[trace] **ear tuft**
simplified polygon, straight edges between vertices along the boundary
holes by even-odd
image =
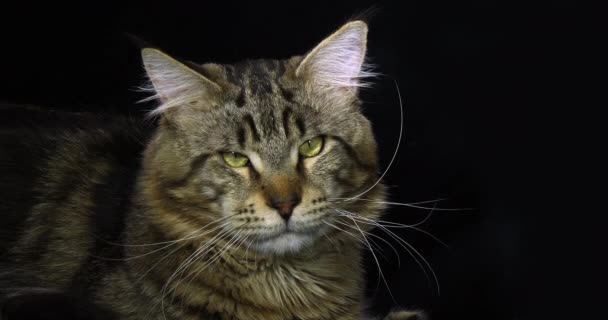
[[[153,91],[157,94],[145,100],[159,99],[162,104],[151,112],[152,115],[162,114],[169,109],[194,102],[209,97],[209,94],[222,90],[219,85],[162,52],[158,50],[149,48],[144,48],[141,53],[144,66],[151,83]]]
[[[365,64],[365,58],[368,27],[363,21],[354,21],[346,24],[324,40],[306,55],[296,70],[296,76],[305,77],[312,80],[314,86],[328,88],[352,88],[365,87],[369,85],[364,79],[375,76]]]

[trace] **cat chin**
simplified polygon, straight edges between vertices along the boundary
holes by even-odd
[[[277,255],[281,255],[298,252],[303,248],[310,246],[314,242],[314,238],[311,234],[291,232],[286,232],[272,238],[259,241],[254,244],[255,249],[264,253]]]

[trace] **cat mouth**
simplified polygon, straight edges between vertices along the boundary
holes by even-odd
[[[297,252],[303,248],[307,247],[313,243],[315,237],[309,232],[298,232],[286,230],[276,235],[263,239],[258,240],[253,244],[259,251],[270,253],[282,255],[281,254]]]
[[[265,234],[260,236],[259,239],[264,240],[270,240],[285,236],[291,235],[298,236],[313,236],[319,232],[319,226],[304,226],[296,225],[289,223],[281,226],[282,227],[277,228],[271,232]]]
[[[319,235],[323,233],[323,228],[315,227],[296,227],[289,225],[284,225],[280,230],[257,238],[253,243],[254,247],[263,252],[278,254],[293,253],[311,245]]]

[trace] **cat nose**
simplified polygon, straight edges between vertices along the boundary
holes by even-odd
[[[280,216],[286,221],[288,221],[292,214],[294,209],[301,201],[300,195],[293,193],[287,197],[271,197],[269,201],[268,206],[277,210]]]

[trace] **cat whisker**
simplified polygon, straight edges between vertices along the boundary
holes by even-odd
[[[381,175],[374,184],[366,189],[362,192],[348,199],[342,201],[350,201],[363,195],[367,193],[377,186],[382,180],[386,174],[387,174],[395,160],[399,150],[401,143],[403,135],[404,123],[404,113],[402,99],[398,84],[394,81],[398,97],[400,110],[400,125],[399,136],[395,150],[391,159],[387,167]]]
[[[181,266],[175,271],[176,275],[181,277],[185,271],[188,267],[196,262],[199,258],[205,254],[206,250],[212,247],[216,242],[220,240],[222,236],[228,233],[225,229],[224,232],[220,233],[212,238],[208,241],[202,246],[196,249],[193,254],[186,259],[183,263],[183,266]]]
[[[335,241],[325,233],[323,233],[323,235],[331,244],[332,242],[332,244],[338,253],[341,254],[341,251],[339,247]]]
[[[401,264],[399,254],[397,249],[389,242],[381,237],[378,236],[370,232],[366,232],[366,235],[371,236],[385,243],[391,247],[397,258],[398,262],[398,266],[399,268]],[[346,226],[350,227],[354,229],[354,227],[346,223],[345,223],[338,221],[337,222],[339,223]],[[381,249],[378,250],[382,251]]]
[[[165,245],[165,246],[146,253],[141,255],[131,256],[127,258],[107,258],[99,256],[92,254],[89,255],[95,258],[108,261],[127,261],[140,258],[166,249],[174,245],[176,243],[170,243],[172,244]]]
[[[167,282],[162,291],[161,301],[164,301],[167,295],[173,293],[171,301],[174,301],[175,297],[175,290],[179,287],[182,282],[190,278],[190,280],[186,286],[187,289],[193,280],[204,270],[209,266],[213,264],[221,258],[225,252],[238,242],[241,244],[244,239],[239,231],[231,237],[226,244],[211,257],[208,262],[201,266],[196,270],[194,270],[184,277],[184,272],[201,257],[206,249],[212,246],[222,238],[220,237],[215,237],[204,246],[198,249],[193,256],[190,257],[188,262],[175,273],[175,277],[180,277],[173,286],[173,288],[168,291],[167,290],[169,284],[172,279],[170,278]],[[164,312],[164,306],[161,306]]]
[[[123,244],[110,241],[106,240],[96,234],[95,237],[109,244],[126,247],[140,247],[160,245],[169,244],[174,244],[183,241],[198,237],[198,235],[192,236],[194,234],[204,229],[209,226],[226,220],[238,214],[233,214],[213,221],[194,231],[193,231],[182,238],[175,240],[166,241],[154,243],[142,244]]]
[[[146,271],[143,275],[138,278],[140,280],[142,279],[152,270],[159,264],[164,260],[174,253],[189,243],[184,243],[173,250],[163,257],[161,259],[151,266],[151,268]],[[224,223],[224,224],[217,226],[212,229],[207,231],[204,233],[199,235],[199,237],[212,232],[218,229],[226,227],[229,223]],[[223,230],[219,233],[222,234]]]
[[[202,252],[197,254],[187,266],[183,268],[179,275],[179,277],[171,289],[164,294],[162,298],[164,299],[167,296],[172,293],[171,303],[173,303],[176,293],[177,289],[183,281],[190,279],[185,287],[185,291],[186,293],[192,282],[195,278],[197,277],[193,276],[194,271],[191,271],[186,274],[189,267],[193,265],[200,260],[204,253]],[[218,256],[219,250],[211,257],[207,263],[212,263],[212,261],[215,261],[215,257]],[[210,243],[210,245],[214,245],[215,243]]]
[[[376,223],[372,220],[356,215],[350,212],[344,211],[343,213],[347,215],[352,219],[359,219],[363,223],[361,220],[368,222],[371,224],[376,226],[382,230],[395,240],[408,252],[421,268],[427,278],[430,282],[430,279],[425,267],[422,265],[418,259],[418,257],[422,260],[428,269],[430,270],[437,288],[438,296],[440,293],[440,289],[439,282],[437,276],[429,262],[410,244],[406,241],[387,228],[381,225]]]
[[[411,225],[381,220],[374,220],[363,217],[352,212],[341,209],[334,209],[338,212],[342,214],[351,214],[355,215],[358,219],[362,219],[375,226],[379,226],[380,225],[387,228],[404,229],[412,229],[416,231],[420,232],[430,237],[446,248],[450,248],[447,244],[429,232],[419,228],[417,226],[425,223],[429,219],[433,212],[434,208],[431,208],[429,214],[422,220],[416,223]]]
[[[196,249],[193,254],[188,257],[183,263],[183,266],[178,267],[175,272],[179,274],[183,274],[183,273],[189,266],[197,261],[200,257],[204,255],[207,249],[209,249],[223,237],[224,235],[229,234],[229,230],[223,230],[219,233],[206,242],[204,245]]]
[[[328,222],[324,221],[323,222],[325,223],[331,227],[332,227],[349,235],[360,242],[361,243],[367,248],[368,248],[374,257],[376,259],[377,259],[370,243],[354,235],[347,231]],[[360,228],[356,228],[350,225],[346,224],[349,227],[361,232],[362,237],[365,238],[365,236],[363,232]],[[378,277],[378,281],[377,286],[379,286],[380,280]],[[378,267],[381,273],[381,269],[378,263]],[[387,258],[383,255],[382,255],[385,259]],[[386,287],[390,290],[390,288]]]
[[[433,203],[448,200],[448,198],[440,198],[436,199],[430,200],[403,203],[401,204],[408,205],[416,205],[420,204]],[[341,200],[352,199],[350,198],[340,197],[336,197],[332,198],[330,198],[326,199],[330,202],[337,203],[343,202],[339,200]],[[357,197],[358,198],[352,198],[353,199],[351,200],[360,201],[376,201],[376,200]]]
[[[364,244],[363,240],[362,239],[343,229],[330,223],[326,221],[323,221],[325,224],[335,229],[343,232],[349,235],[356,240],[363,244]]]
[[[191,235],[202,230],[213,223],[209,223],[209,224],[190,233],[184,237],[178,240],[162,242],[163,243],[169,243],[163,247],[151,251],[144,254],[129,257],[125,258],[107,258],[94,255],[90,255],[98,259],[110,261],[126,261],[140,258],[166,249],[170,247],[179,242],[201,237],[202,236],[218,229],[218,228],[222,228],[228,225],[227,223],[223,223],[222,225],[214,227],[214,228],[205,232],[192,236]],[[135,247],[147,246],[148,245],[129,245]],[[220,219],[216,221],[219,222],[225,219]],[[181,245],[178,249],[183,247]],[[172,254],[175,250],[171,252]]]
[[[181,281],[191,278],[185,288],[189,288],[193,280],[203,271],[208,267],[216,263],[220,259],[222,258],[224,254],[234,246],[235,246],[235,250],[239,248],[245,240],[247,238],[238,231],[231,239],[228,243],[223,246],[208,262],[201,266],[196,270],[189,273],[184,279],[177,282],[174,288],[178,286]]]
[[[378,252],[380,254],[381,254],[384,259],[388,261],[388,260],[384,254],[382,253],[383,251],[382,247],[378,246],[376,242],[369,238],[371,236],[378,237],[374,235],[367,231],[361,230],[364,234],[366,236],[367,236],[369,241],[372,241],[372,243],[371,243]],[[347,227],[354,229],[357,231],[359,230],[349,224],[338,220],[335,221],[335,222]],[[385,242],[387,242],[383,239],[381,239]]]
[[[429,201],[425,201],[412,203],[405,203],[385,201],[379,201],[371,199],[357,198],[353,200],[360,201],[365,201],[379,204],[383,204],[395,206],[404,206],[412,208],[428,210],[432,209],[436,211],[471,211],[478,210],[475,208],[441,208],[421,206],[417,205],[418,204],[437,202],[441,201],[446,199],[441,199]],[[343,201],[351,201],[349,200],[353,198],[331,198],[334,199],[347,199]]]
[[[161,304],[161,311],[165,320],[166,318],[164,304],[165,297],[177,288],[175,285],[169,292],[166,291],[168,287],[172,280],[191,265],[205,250],[219,239],[223,234],[227,234],[229,232],[224,229],[203,246],[195,250],[188,258],[181,262],[177,269],[173,273],[165,283],[161,291],[161,294],[159,300]]]
[[[224,234],[228,232],[226,230],[222,230],[221,232],[216,235],[210,240],[201,247],[195,250],[190,256],[180,263],[180,264],[166,283],[161,292],[161,297],[152,307],[150,313],[155,306],[161,303],[161,307],[164,317],[164,307],[163,302],[165,295],[162,294],[166,288],[165,286],[169,284],[172,279],[177,273],[186,268],[190,265],[192,260],[198,255],[205,250]],[[181,249],[185,244],[183,244],[178,248],[171,252],[169,255],[173,253],[177,250]],[[151,269],[146,272],[147,273],[161,262],[157,262]],[[168,255],[162,258],[165,259]]]
[[[395,235],[389,233],[384,229],[380,226],[370,223],[368,223],[379,228],[386,233],[391,237],[396,240],[401,247],[405,249],[408,253],[420,267],[428,281],[430,281],[430,278],[426,270],[426,269],[418,259],[418,258],[409,248],[409,247],[401,243],[400,238]],[[349,215],[348,215],[352,220],[357,219],[356,217]],[[360,223],[364,223],[366,222],[360,221]]]
[[[260,238],[260,235],[256,234],[257,235],[254,235],[253,239],[249,238],[249,243],[247,246],[245,255],[245,259],[249,264],[249,259],[248,255],[250,247]],[[254,265],[257,266],[257,251],[254,250],[255,253],[254,258]]]
[[[397,304],[396,300],[394,297],[386,279],[383,272],[378,259],[375,253],[372,249],[370,244],[367,238],[355,220],[350,217],[349,217],[357,228],[363,237],[364,241],[366,242],[375,261],[378,268],[379,273],[380,277],[384,283],[394,303]]]

